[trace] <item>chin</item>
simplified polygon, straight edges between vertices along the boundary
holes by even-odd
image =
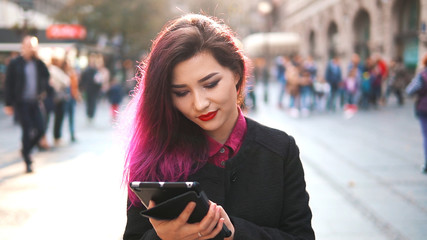
[[[200,127],[205,131],[209,132],[217,130],[219,127],[217,122],[214,121],[216,120],[212,120],[207,122],[201,122],[199,125],[198,123],[199,127]]]

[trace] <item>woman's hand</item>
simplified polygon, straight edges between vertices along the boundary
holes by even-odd
[[[234,233],[234,228],[223,208],[212,202],[210,204],[209,210],[206,216],[202,220],[201,222],[191,224],[187,223],[188,220],[196,205],[194,202],[190,202],[179,216],[173,220],[158,220],[150,218],[150,221],[159,237],[164,240],[178,240],[210,239],[215,237],[221,230],[225,221],[228,228]],[[152,208],[156,205],[151,200],[148,208]],[[231,238],[227,238],[227,240],[233,240],[232,236]]]
[[[220,212],[221,216],[221,219],[224,219],[224,223],[231,232],[232,233],[230,237],[224,239],[227,240],[233,240],[234,238],[234,231],[235,233],[234,225],[232,224],[230,219],[228,215],[225,211],[221,206],[219,206],[221,210]]]

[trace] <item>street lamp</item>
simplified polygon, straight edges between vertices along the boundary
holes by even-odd
[[[258,3],[258,9],[259,13],[264,16],[265,20],[266,31],[269,32],[271,31],[271,14],[273,10],[273,8],[272,4],[268,1],[262,1]]]
[[[261,2],[260,1],[258,5],[258,9],[261,13],[265,14],[269,14],[272,10],[272,7],[270,3],[266,1],[262,1]]]
[[[268,35],[271,30],[271,14],[273,10],[273,8],[272,4],[268,1],[262,1],[258,3],[258,10],[260,14],[264,16],[265,22],[265,31],[263,31],[264,46],[265,52],[265,64],[263,67],[261,77],[262,75],[262,80],[264,87],[264,102],[267,103],[268,101],[268,91],[269,73],[270,65],[271,59],[270,61],[269,37]]]
[[[266,30],[262,31],[264,36],[264,40],[265,56],[267,65],[269,68],[270,61],[269,36],[269,32],[271,32],[272,24],[272,18],[273,6],[271,2],[269,1],[260,1],[258,4],[257,9],[258,7],[258,12],[264,17],[265,23],[265,29]]]

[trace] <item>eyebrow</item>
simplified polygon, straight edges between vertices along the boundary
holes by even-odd
[[[211,73],[202,78],[197,81],[198,83],[202,83],[208,80],[214,76],[220,73],[218,72],[214,72],[212,73]],[[172,84],[172,88],[181,88],[187,86],[184,84],[180,84],[176,85]]]

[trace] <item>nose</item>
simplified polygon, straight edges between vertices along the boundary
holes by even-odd
[[[195,110],[200,111],[202,111],[208,108],[210,104],[209,98],[207,96],[203,91],[195,91],[194,94],[193,102]]]

